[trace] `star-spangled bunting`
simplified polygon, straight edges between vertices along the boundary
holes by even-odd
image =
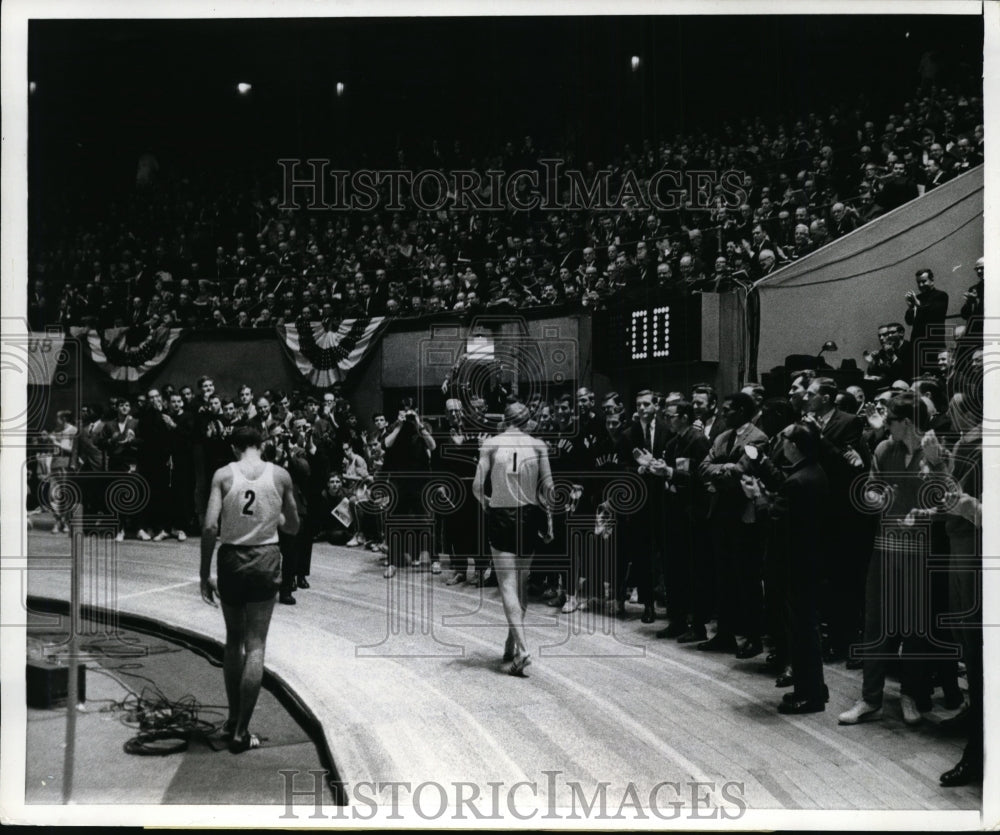
[[[290,325],[278,326],[278,333],[300,372],[312,385],[323,388],[345,380],[350,370],[360,362],[376,342],[376,337],[385,322],[385,317],[343,319],[336,331],[328,331],[322,323],[301,319]]]
[[[132,382],[137,381],[165,361],[184,329],[180,328],[158,327],[150,330],[131,328],[113,328],[99,331],[91,329],[83,333],[74,330],[74,335],[84,336],[92,359],[103,372],[113,379]]]

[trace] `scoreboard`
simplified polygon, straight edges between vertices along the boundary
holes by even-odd
[[[593,317],[593,353],[595,369],[612,376],[626,369],[701,362],[718,361],[718,351],[712,347],[711,331],[718,323],[718,297],[705,297],[701,293],[688,296],[633,293],[614,299],[607,310],[596,312]],[[708,320],[708,328],[703,327],[703,318]]]

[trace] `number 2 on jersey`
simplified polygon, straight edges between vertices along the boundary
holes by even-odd
[[[246,502],[242,510],[242,514],[246,516],[250,516],[254,515],[253,506],[255,499],[255,492],[252,490],[246,490],[244,496]]]

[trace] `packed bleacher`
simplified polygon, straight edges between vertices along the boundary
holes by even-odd
[[[727,126],[713,136],[689,133],[625,149],[602,167],[611,170],[610,193],[615,194],[630,174],[644,185],[657,170],[675,171],[691,187],[672,210],[655,211],[624,198],[619,209],[478,212],[447,205],[439,212],[418,211],[409,198],[403,211],[316,211],[284,209],[283,176],[277,165],[251,176],[246,170],[159,170],[147,164],[134,189],[121,194],[69,196],[45,206],[30,241],[29,320],[35,329],[50,325],[103,328],[166,325],[195,328],[268,328],[304,317],[321,322],[366,315],[410,316],[520,309],[543,305],[596,310],[627,287],[669,288],[677,292],[721,292],[747,285],[983,162],[982,98],[972,93],[924,87],[892,113],[871,113],[846,105],[777,125],[759,118]],[[500,171],[537,168],[540,158],[572,159],[571,153],[539,148],[529,136],[496,152],[430,145],[386,161],[386,168]],[[735,199],[731,180],[719,176],[703,184],[689,172],[739,172]],[[602,166],[589,161],[581,169],[589,184]]]

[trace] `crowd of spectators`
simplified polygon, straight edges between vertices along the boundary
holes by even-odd
[[[30,236],[29,318],[32,326],[266,328],[303,318],[328,321],[364,315],[413,316],[527,308],[544,304],[596,310],[625,287],[668,288],[676,292],[720,292],[748,284],[983,162],[982,97],[971,91],[924,88],[887,115],[845,105],[777,125],[758,118],[727,126],[715,135],[687,134],[624,149],[610,164],[612,196],[630,174],[643,184],[657,169],[686,174],[716,171],[715,182],[691,187],[672,211],[652,211],[626,199],[617,210],[475,211],[448,205],[436,212],[418,211],[407,198],[404,211],[318,211],[282,209],[281,171],[276,168],[256,180],[248,174],[163,172],[128,195],[97,205],[89,194],[85,208],[68,195],[46,207]],[[527,137],[492,154],[468,154],[458,142],[407,158],[403,153],[381,168],[500,171],[538,168],[540,158],[560,158],[592,184],[600,166],[551,149],[541,150]],[[736,206],[731,181],[720,175],[739,171]]]
[[[642,606],[642,624],[669,619],[656,636],[749,660],[765,652],[778,687],[792,688],[778,706],[782,713],[822,712],[828,700],[824,662],[863,668],[863,689],[858,703],[838,716],[843,725],[881,716],[888,658],[899,664],[903,721],[916,726],[933,707],[932,692],[940,686],[945,708],[956,712],[966,704],[950,645],[961,644],[969,702],[965,714],[970,742],[959,765],[941,777],[947,786],[976,780],[982,769],[982,675],[978,593],[981,549],[982,303],[984,268],[963,307],[964,322],[933,364],[924,365],[906,345],[924,337],[920,310],[937,302],[931,270],[917,272],[918,293],[908,294],[910,340],[899,339],[896,322],[883,326],[865,385],[842,385],[810,368],[794,371],[788,391],[774,392],[755,382],[721,398],[708,383],[673,392],[639,391],[633,403],[617,392],[594,393],[585,386],[545,402],[538,394],[525,400],[531,418],[524,430],[544,440],[565,501],[554,508],[554,541],[539,545],[533,589],[565,615],[592,605],[626,618],[628,602]],[[481,509],[470,488],[483,440],[498,431],[497,407],[519,399],[512,386],[473,392],[457,374],[444,385],[445,415],[435,420],[419,414],[413,401],[404,401],[394,415],[361,420],[337,389],[318,395],[240,388],[233,398],[220,395],[208,376],[191,385],[157,387],[134,399],[114,398],[105,408],[87,407],[79,417],[62,411],[33,460],[32,495],[55,511],[55,533],[66,532],[67,510],[53,487],[70,472],[137,472],[149,485],[149,503],[137,516],[120,515],[119,539],[182,540],[200,529],[212,473],[234,458],[227,438],[237,426],[253,426],[266,438],[262,455],[290,471],[303,524],[299,535],[282,537],[283,575],[280,602],[293,605],[295,589],[307,589],[314,541],[372,549],[389,579],[401,568],[428,568],[436,575],[449,563],[448,585],[489,582],[491,571]],[[567,532],[581,525],[606,542],[607,563],[596,567],[576,553]],[[644,481],[641,506],[622,509],[610,499],[609,485],[624,473]],[[901,612],[920,613],[924,630],[892,620]],[[416,539],[386,535],[398,515]],[[938,615],[959,612],[960,627],[952,634]],[[930,559],[949,560],[950,572],[930,571]],[[437,471],[447,477],[427,492]],[[886,608],[903,594],[908,605]]]

